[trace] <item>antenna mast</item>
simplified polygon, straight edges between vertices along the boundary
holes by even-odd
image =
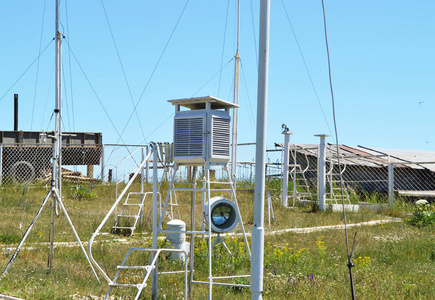
[[[55,126],[54,139],[52,163],[52,187],[58,191],[59,198],[62,198],[61,187],[61,155],[62,135],[61,120],[62,112],[61,114],[62,106],[62,89],[61,82],[62,84],[61,59],[61,51],[62,35],[59,31],[59,18],[60,20],[59,11],[59,0],[56,0],[55,33],[55,107],[54,111],[55,115]],[[54,192],[52,195],[52,204],[50,234],[50,248],[48,266],[51,270],[53,261],[54,235],[54,220],[58,205]]]
[[[49,136],[49,137],[54,139],[52,158],[52,174],[51,187],[33,220],[26,231],[15,251],[6,268],[0,278],[3,278],[16,257],[42,211],[50,198],[52,199],[51,212],[50,241],[50,246],[48,262],[48,267],[51,272],[53,265],[54,241],[54,224],[55,216],[58,215],[58,208],[62,209],[63,212],[73,232],[84,255],[88,262],[98,282],[99,281],[98,277],[92,265],[80,239],[62,202],[61,185],[61,169],[62,159],[61,155],[62,139],[62,112],[62,94],[61,92],[62,88],[61,84],[62,80],[61,73],[62,62],[61,53],[62,55],[61,44],[63,36],[59,31],[59,0],[56,0],[55,35],[55,40],[56,44],[55,51],[55,66],[56,64],[55,81],[56,85],[55,90],[55,107],[54,112],[56,116],[55,121],[55,129],[54,134]]]
[[[236,189],[237,183],[237,179],[236,175],[237,169],[236,170],[237,164],[237,138],[238,132],[237,128],[238,124],[238,106],[233,109],[232,145],[232,153],[231,174],[234,185],[235,190]],[[234,104],[238,105],[239,99],[239,94],[238,90],[239,86],[239,64],[240,58],[239,54],[240,32],[240,0],[238,0],[238,9],[237,14],[238,12],[237,25],[237,46],[235,58],[235,68],[234,91]]]

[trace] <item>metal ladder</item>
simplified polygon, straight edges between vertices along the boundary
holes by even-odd
[[[142,293],[143,289],[147,286],[147,281],[153,271],[157,269],[157,263],[160,253],[165,252],[171,252],[169,253],[179,252],[184,253],[184,271],[175,271],[179,273],[184,272],[185,279],[184,288],[184,299],[187,299],[187,279],[188,281],[187,272],[187,260],[188,256],[186,251],[181,249],[156,249],[134,248],[130,248],[127,253],[121,265],[117,266],[117,272],[115,276],[113,281],[109,284],[109,288],[106,294],[104,299],[107,299],[111,292],[113,288],[136,288],[137,292],[134,299],[138,299]],[[128,258],[132,252],[138,252],[138,251],[151,253],[150,262],[148,265],[127,265]],[[129,282],[118,282],[119,277],[122,272],[127,272],[129,271],[144,271],[142,275],[142,279],[140,283],[138,283],[133,281]],[[172,274],[175,272],[162,272],[158,274]]]
[[[330,201],[331,204],[341,204],[342,200],[341,190],[340,175],[340,170],[333,171],[338,168],[338,164],[334,164],[330,159],[330,169],[326,175],[327,180],[329,188],[329,193],[326,193],[326,195],[329,195],[329,199],[325,199]],[[343,185],[343,198],[345,204],[351,204],[349,195],[346,187]],[[346,163],[341,170],[341,176],[346,169]]]
[[[312,200],[311,193],[309,189],[309,185],[307,180],[305,176],[305,170],[302,170],[301,166],[297,164],[295,165],[290,165],[292,168],[290,172],[289,172],[292,178],[293,182],[293,193],[295,198],[301,201],[302,200]]]
[[[115,233],[127,231],[130,231],[130,235],[133,235],[135,229],[138,221],[142,219],[143,205],[147,193],[135,192],[130,192],[127,196],[125,201],[122,206],[120,213],[116,216],[114,225],[112,228],[112,232]],[[140,203],[132,203],[128,201],[132,199],[129,197],[133,195],[140,195]],[[131,227],[127,225],[132,223]],[[131,210],[137,210],[132,212]]]
[[[112,228],[112,233],[114,233],[126,231],[130,231],[130,235],[133,235],[134,231],[136,228],[138,221],[140,226],[142,222],[143,208],[147,194],[152,196],[153,192],[147,192],[143,193],[139,192],[129,192],[126,199],[122,207],[120,213],[116,216],[114,225]],[[129,202],[130,196],[133,195],[140,195],[141,201],[138,203],[133,203]],[[122,226],[123,223],[129,223],[128,220],[132,220],[133,225],[129,226]],[[161,194],[158,192],[160,211],[161,209]],[[136,207],[136,211],[131,214],[130,211],[133,207],[134,210]],[[151,210],[149,215],[146,224],[151,216]]]
[[[299,201],[312,201],[312,196],[308,182],[306,178],[305,173],[309,168],[309,162],[305,148],[302,148],[295,145],[294,151],[290,151],[293,160],[293,164],[289,164],[290,169],[289,173],[293,182],[292,196],[293,198],[293,207],[296,198]],[[303,170],[301,166],[297,161],[297,148],[303,149],[306,162],[306,166]]]

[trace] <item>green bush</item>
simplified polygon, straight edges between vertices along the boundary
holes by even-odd
[[[432,208],[430,204],[427,201],[418,203],[419,202],[418,200],[415,206],[415,210],[411,218],[405,221],[408,223],[408,224],[419,227],[433,226],[435,223],[435,213]]]
[[[72,185],[72,190],[76,192],[75,198],[80,199],[78,200],[85,199],[93,199],[97,197],[96,193],[91,191],[91,188],[87,188],[79,185],[74,185],[73,187]]]

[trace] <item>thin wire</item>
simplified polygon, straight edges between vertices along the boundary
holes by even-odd
[[[37,69],[35,83],[34,93],[32,111],[30,127],[30,131],[31,130],[33,129],[34,109],[35,109],[36,97],[37,88],[39,75],[39,68],[40,60],[38,56],[37,65]],[[43,32],[45,16],[46,0],[44,1],[43,12],[43,13],[41,25],[41,30],[39,48],[39,54],[41,51],[42,44]]]
[[[224,53],[226,41],[226,36],[228,20],[229,7],[229,3],[230,1],[228,0],[227,3],[226,15],[224,31],[224,35],[222,48],[221,59],[221,66],[220,70],[222,70],[223,61],[224,57]],[[221,82],[222,72],[220,72],[219,75],[218,92],[218,98],[220,93]]]
[[[45,131],[48,131],[48,129],[52,120],[54,115],[54,110],[51,115],[50,119],[48,123],[47,128]]]
[[[159,129],[169,120],[174,116],[174,113],[173,113],[167,118],[148,135],[140,144],[141,144],[147,141],[152,135],[154,133]]]
[[[191,97],[195,96],[198,92],[220,73],[222,70],[224,68],[235,59],[234,58],[233,56],[226,64],[213,75],[194,93]]]
[[[70,113],[68,103],[68,99],[66,91],[63,94],[62,101],[65,100],[66,104],[66,108],[68,123],[68,130],[71,130],[70,117]],[[63,77],[62,75],[63,82],[63,86],[66,87],[65,76],[64,72],[63,61],[62,62],[62,67]],[[65,127],[64,124],[63,127]]]
[[[131,113],[129,118],[121,133],[122,134],[124,133],[130,121],[145,93],[151,80],[153,77],[160,63],[173,36],[184,13],[189,2],[189,0],[187,0],[177,21],[172,31],[168,40],[165,45],[157,62],[145,86],[138,100],[135,105],[132,113]],[[119,142],[119,138],[118,140],[117,144]]]
[[[70,53],[71,53],[78,66],[82,72],[82,73],[89,85],[99,103],[110,122],[112,126],[115,130],[119,137],[118,142],[120,138],[121,141],[122,140],[123,143],[125,143],[122,138],[121,134],[119,132],[110,116],[107,111],[98,95],[95,90],[89,79],[83,69],[81,65],[78,61],[73,51],[67,41],[65,39],[65,41],[67,45],[70,49]]]
[[[255,54],[256,60],[257,68],[258,70],[258,58],[257,49],[258,45],[256,39],[255,23],[254,20],[254,14],[252,0],[250,2],[250,3],[251,21],[253,33],[254,45]]]
[[[244,71],[244,66],[243,68],[242,60],[240,60],[241,72],[244,84],[246,94],[247,94],[248,101],[248,106],[250,114],[251,128],[252,137],[255,138],[255,132],[256,122],[251,104],[251,100],[249,94],[249,92],[247,86],[246,77]]]
[[[134,101],[130,86],[128,81],[122,61],[120,55],[115,39],[107,13],[104,5],[103,0],[101,0],[101,3],[105,16],[109,29],[119,62],[124,78],[129,94],[132,103],[134,108]],[[143,138],[145,139],[145,135],[137,110],[135,109],[134,111],[136,115]]]
[[[53,41],[55,39],[52,39],[43,50],[32,62],[18,78],[11,86],[2,96],[0,99],[0,102],[7,94],[18,82],[27,72],[40,57],[46,50]]]
[[[309,70],[304,56],[299,43],[290,19],[285,5],[283,0],[281,0],[287,19],[289,24],[296,43],[298,49],[300,54],[306,71],[313,89],[318,103],[322,113],[323,117],[328,128],[329,132],[333,137],[334,139],[334,135],[332,132],[327,119],[321,103],[319,97],[318,93],[313,81]]]
[[[351,254],[349,250],[348,233],[347,225],[343,191],[344,187],[343,179],[341,170],[340,157],[340,152],[338,134],[336,118],[335,107],[335,102],[333,90],[331,66],[329,49],[327,33],[326,15],[325,11],[324,0],[321,0],[323,13],[325,41],[327,53],[329,79],[329,81],[332,103],[333,117],[335,133],[336,144],[337,150],[337,157],[339,170],[340,184],[341,190],[342,206],[344,222],[345,234],[346,246],[348,261],[348,266],[350,274],[351,291],[352,295],[352,299],[355,299],[354,287],[353,284],[352,271],[351,269],[353,266]]]
[[[49,83],[46,96],[45,103],[42,115],[40,128],[43,128],[44,118],[45,120],[45,114],[47,110],[47,106],[49,97],[50,89],[51,91],[51,86],[54,75],[54,66],[55,62],[53,60],[52,67],[52,72],[51,74]]]
[[[110,116],[104,106],[101,100],[95,90],[89,79],[83,69],[81,65],[78,61],[73,51],[67,41],[65,39],[66,45],[70,48],[70,52],[75,60],[82,73],[89,85],[94,94],[103,110],[110,122],[112,126],[115,130],[118,135],[118,143],[120,139],[124,144],[126,144],[122,137],[122,136],[119,132]],[[127,147],[127,151],[128,151],[130,155],[131,153]],[[135,159],[133,157],[133,159],[136,163]]]
[[[71,48],[68,48],[68,58],[70,86],[70,91],[71,107],[71,111],[73,127],[72,130],[75,131],[75,123],[74,104],[73,84],[72,77],[71,58],[71,54],[69,50]],[[68,2],[67,0],[65,1],[66,15],[66,24],[67,30],[66,28],[67,35],[70,41],[71,38],[69,34],[69,29],[68,6]]]

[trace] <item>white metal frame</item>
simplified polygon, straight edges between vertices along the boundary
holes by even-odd
[[[202,205],[204,206],[206,201],[210,201],[212,192],[227,192],[231,193],[231,198],[235,204],[246,246],[249,256],[251,256],[250,249],[245,230],[243,225],[243,221],[237,201],[235,188],[228,168],[228,164],[218,164],[224,168],[229,182],[215,182],[210,180],[210,169],[208,163],[204,167],[203,186],[199,188],[189,187],[174,187],[178,184],[175,181],[176,176],[179,169],[179,165],[175,163],[174,169],[165,203],[164,204],[159,223],[157,227],[157,235],[153,234],[153,238],[159,234],[174,233],[175,231],[169,230],[163,230],[162,228],[164,215],[167,208],[171,192],[186,192],[201,193],[203,197]],[[250,277],[250,275],[228,276],[213,276],[212,267],[212,254],[214,234],[211,227],[205,228],[203,223],[202,230],[194,230],[194,229],[182,231],[176,231],[177,233],[184,233],[193,236],[198,235],[205,236],[208,240],[208,250],[209,272],[208,281],[199,281],[193,279],[193,273],[194,253],[190,253],[190,262],[192,275],[189,281],[190,289],[192,284],[209,284],[209,299],[212,299],[212,289],[213,285],[246,287],[250,287],[249,285],[215,282],[216,280],[245,277]],[[211,205],[207,205],[208,210],[206,223],[211,224]],[[212,188],[212,184],[225,184],[229,185],[229,188]],[[191,245],[191,249],[194,249],[195,238],[190,241]],[[194,206],[191,207],[193,219],[194,217]],[[194,183],[187,183],[187,185],[194,186]],[[194,219],[190,221],[194,225]]]

